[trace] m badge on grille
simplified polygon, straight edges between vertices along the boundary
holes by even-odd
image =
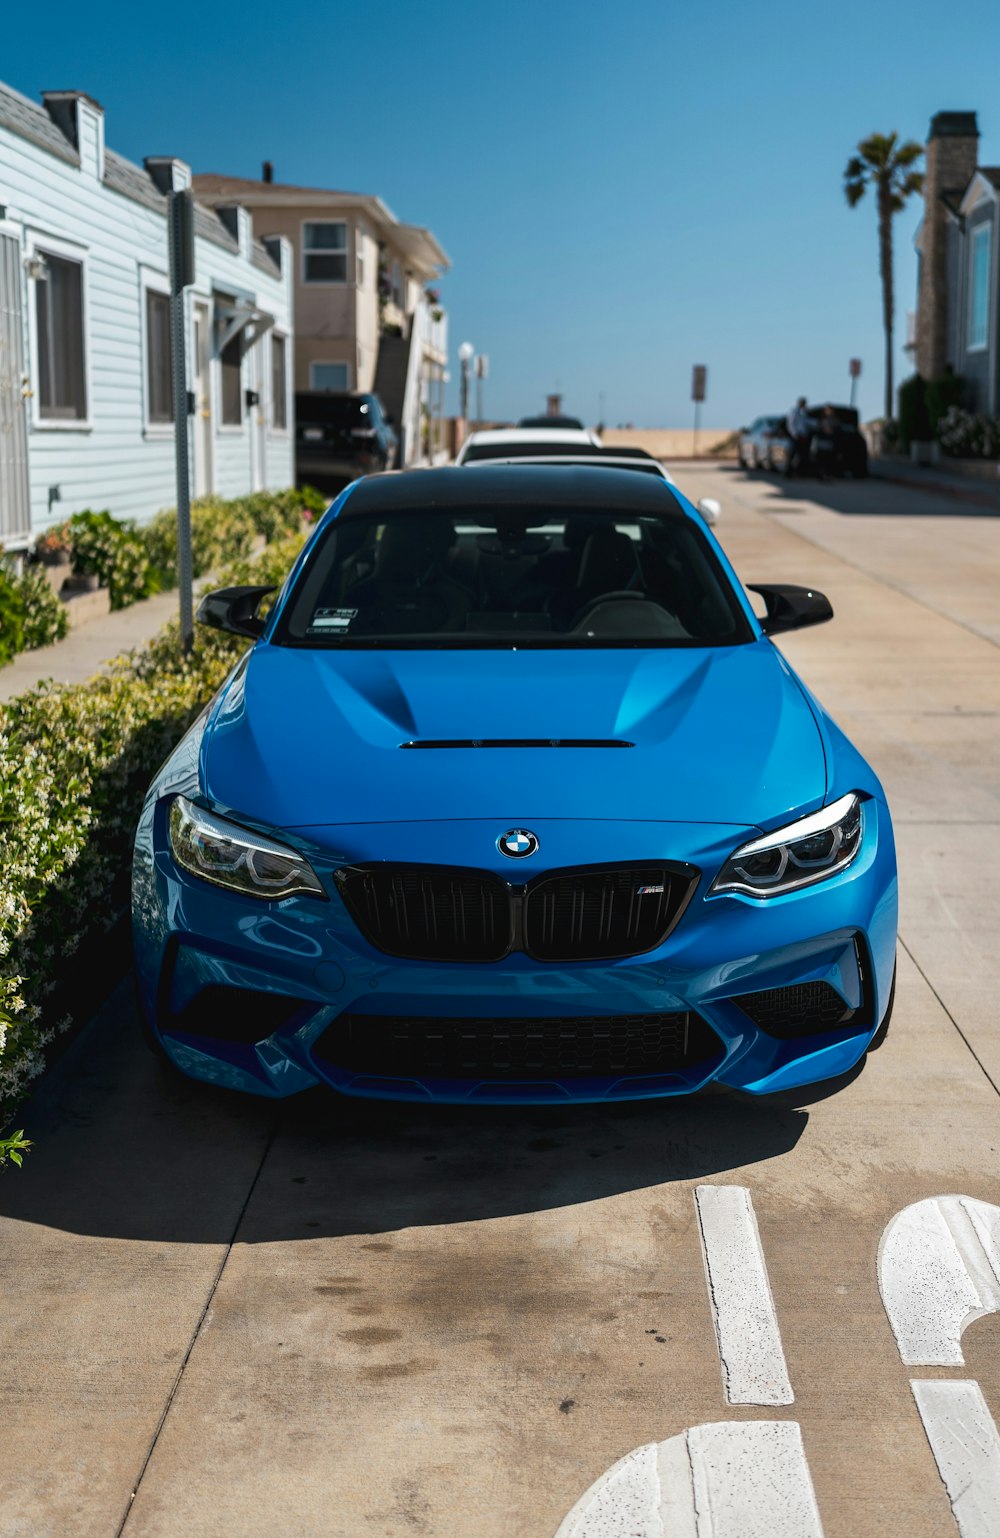
[[[538,838],[531,832],[524,829],[516,828],[505,831],[498,839],[497,846],[501,853],[511,858],[522,858],[527,857],[535,853],[539,846]]]

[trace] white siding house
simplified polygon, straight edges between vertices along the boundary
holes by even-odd
[[[9,549],[25,548],[43,528],[87,507],[141,520],[176,502],[168,288],[166,192],[190,184],[190,169],[180,160],[151,156],[141,168],[104,147],[104,111],[81,92],[46,93],[40,107],[0,82],[0,542]],[[212,210],[195,205],[196,283],[186,292],[192,493],[230,496],[294,483],[292,255],[286,240],[255,241],[249,212],[235,205]]]

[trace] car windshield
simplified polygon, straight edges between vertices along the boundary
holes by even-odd
[[[285,603],[273,640],[278,644],[312,648],[387,647],[700,647],[734,645],[753,638],[735,593],[708,542],[692,521],[675,512],[665,517],[592,510],[578,513],[519,505],[444,512],[436,509],[345,515],[320,534]]]
[[[301,424],[361,425],[368,425],[376,414],[369,399],[365,397],[328,395],[308,395],[298,394],[295,399],[296,420]]]

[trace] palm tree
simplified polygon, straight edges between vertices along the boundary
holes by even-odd
[[[894,313],[892,223],[893,216],[901,211],[910,196],[923,190],[923,172],[911,169],[924,152],[923,146],[912,140],[899,144],[897,133],[886,135],[875,133],[857,145],[858,153],[849,160],[844,173],[844,191],[849,206],[853,208],[860,202],[869,186],[875,191],[878,219],[879,257],[883,304],[883,319],[886,347],[885,378],[885,415],[887,420],[893,417],[893,317]]]

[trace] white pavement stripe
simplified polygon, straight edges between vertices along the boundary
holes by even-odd
[[[978,1384],[974,1381],[923,1380],[911,1382],[912,1391],[962,1538],[996,1538],[1000,1528],[1000,1437]]]
[[[592,1486],[561,1525],[555,1538],[823,1538],[822,1524],[797,1422],[750,1422],[721,1422],[698,1426],[661,1443],[642,1446],[618,1462]]]
[[[727,1403],[764,1406],[790,1404],[794,1401],[752,1201],[748,1189],[734,1186],[698,1186],[695,1193],[704,1258]]]
[[[879,1249],[878,1270],[882,1299],[904,1365],[964,1365],[960,1336],[972,1319],[1000,1310],[1000,1208],[972,1198],[950,1195],[923,1200],[904,1209],[887,1224]]]

